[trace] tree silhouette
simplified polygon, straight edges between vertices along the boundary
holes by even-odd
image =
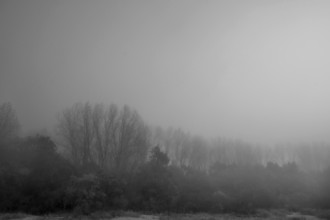
[[[20,127],[15,111],[9,102],[6,102],[0,105],[0,141],[4,141],[8,139],[12,138],[18,135],[18,134]]]

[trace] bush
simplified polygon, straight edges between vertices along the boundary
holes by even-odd
[[[74,208],[75,212],[83,214],[88,214],[96,210],[101,209],[104,203],[105,199],[105,193],[101,189],[100,180],[96,175],[92,174],[85,174],[80,177],[72,177],[69,185],[66,191],[66,204]]]

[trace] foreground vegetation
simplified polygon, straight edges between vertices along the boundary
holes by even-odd
[[[271,162],[265,164],[255,163],[240,163],[236,162],[226,163],[222,160],[217,160],[206,167],[202,159],[203,151],[192,151],[201,153],[190,154],[191,161],[200,161],[196,163],[186,162],[183,156],[182,163],[175,163],[164,150],[157,146],[152,147],[147,128],[137,113],[124,106],[120,111],[114,106],[105,111],[100,107],[91,108],[88,104],[78,105],[66,111],[60,118],[61,144],[56,144],[51,137],[43,135],[20,137],[14,133],[18,126],[10,106],[5,106],[6,114],[0,115],[1,125],[8,125],[0,130],[0,211],[5,213],[20,212],[38,214],[65,212],[86,215],[96,211],[125,210],[154,213],[233,213],[237,215],[256,216],[259,209],[284,209],[290,213],[314,210],[323,213],[330,208],[330,168],[305,172],[294,162],[279,164]],[[196,141],[201,145],[193,145],[202,147],[204,142]]]
[[[163,214],[144,214],[136,212],[123,211],[101,212],[95,212],[88,215],[68,214],[55,214],[39,216],[20,213],[9,214],[0,214],[0,219],[33,220],[56,220],[61,219],[66,220],[74,220],[78,219],[85,220],[99,220],[103,219],[124,220],[258,220],[262,219],[271,220],[311,220],[330,219],[330,213],[314,212],[317,210],[313,210],[314,213],[291,213],[285,210],[257,210],[259,211],[252,215],[223,214],[209,214],[205,213],[187,214]]]
[[[329,209],[329,171],[309,174],[299,171],[294,164],[287,164],[281,167],[275,164],[269,164],[265,166],[244,166],[215,164],[209,172],[183,167],[170,166],[168,157],[157,147],[153,148],[149,160],[140,166],[135,173],[107,173],[95,166],[80,168],[74,166],[56,152],[56,146],[49,137],[41,136],[35,136],[16,141],[8,145],[1,145],[1,153],[0,210],[4,212],[22,211],[32,213],[45,213],[63,211],[73,211],[87,214],[96,210],[106,210],[127,209],[137,211],[168,212],[185,213],[189,212],[230,213],[253,214],[258,209],[284,208],[294,211],[310,208]]]

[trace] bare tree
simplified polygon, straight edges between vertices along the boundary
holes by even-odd
[[[199,136],[194,136],[191,140],[191,149],[189,157],[189,166],[190,166],[196,169],[203,170],[207,169],[208,167],[208,151],[209,149],[207,141],[203,138]]]
[[[115,147],[114,156],[115,168],[120,171],[126,172],[129,171],[133,171],[140,163],[145,161],[147,152],[149,147],[148,127],[143,123],[141,118],[136,111],[131,110],[128,106],[124,106],[121,110],[118,119],[116,133],[114,136],[115,138]]]
[[[9,102],[7,102],[0,105],[0,140],[3,141],[14,137],[17,136],[19,131],[20,127],[15,111]]]
[[[61,115],[59,116],[58,133],[60,135],[63,145],[67,150],[74,164],[81,166],[85,166],[92,162],[92,153],[91,148],[93,140],[94,133],[92,121],[92,110],[90,104],[88,103],[85,104],[77,103],[70,108],[63,111]]]
[[[160,146],[160,147],[168,156],[170,160],[172,165],[176,165],[181,167],[183,166],[187,166],[188,164],[188,159],[190,152],[191,148],[190,146],[191,138],[189,134],[185,132],[180,129],[175,129],[171,128],[171,127],[165,130],[159,127],[155,128],[153,134],[152,140],[153,138],[153,146]]]
[[[148,128],[144,125],[143,121],[136,111],[131,110],[127,105],[119,111],[116,105],[112,104],[106,109],[102,104],[98,104],[93,107],[88,103],[84,104],[76,104],[71,108],[64,111],[59,118],[59,133],[70,156],[75,164],[84,166],[91,163],[96,164],[103,169],[124,172],[132,171],[140,163],[145,161],[145,157],[149,146]]]
[[[176,164],[182,167],[187,165],[190,150],[190,145],[191,141],[190,140],[190,136],[186,133],[184,132],[180,129],[176,129],[173,133],[173,141],[174,153],[175,157],[174,159]]]
[[[115,133],[117,128],[117,124],[118,110],[117,106],[112,103],[106,110],[102,104],[98,104],[94,106],[93,115],[93,123],[95,135],[95,146],[94,150],[96,151],[97,161],[100,167],[104,169],[107,169],[113,166],[113,157],[115,142]]]
[[[85,103],[85,104],[81,110],[82,110],[82,123],[80,126],[80,130],[82,131],[83,149],[82,154],[83,152],[82,158],[82,162],[83,166],[89,165],[89,164],[93,163],[92,148],[94,137],[93,121],[92,114],[93,116],[92,109],[92,108],[89,103]]]

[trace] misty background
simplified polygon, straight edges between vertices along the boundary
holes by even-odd
[[[76,102],[107,103],[127,104],[134,107],[149,125],[166,127],[179,127],[185,131],[211,138],[216,137],[240,138],[247,141],[263,143],[292,142],[329,142],[330,116],[329,62],[330,52],[330,2],[297,0],[283,1],[131,1],[53,1],[32,0],[28,1],[0,1],[0,100],[11,102],[17,113],[24,134],[46,130],[51,134],[56,123],[56,114]]]
[[[226,213],[230,216],[238,214],[272,218],[280,214],[279,219],[298,219],[297,213],[330,219],[330,63],[330,2],[318,0],[311,1],[299,0],[229,0],[217,1],[169,0],[165,1],[143,0],[138,1],[36,0],[25,1],[1,0],[0,5],[0,219],[6,213],[30,213],[38,215],[61,212],[80,216],[103,210],[113,217],[127,210],[142,213]]]

